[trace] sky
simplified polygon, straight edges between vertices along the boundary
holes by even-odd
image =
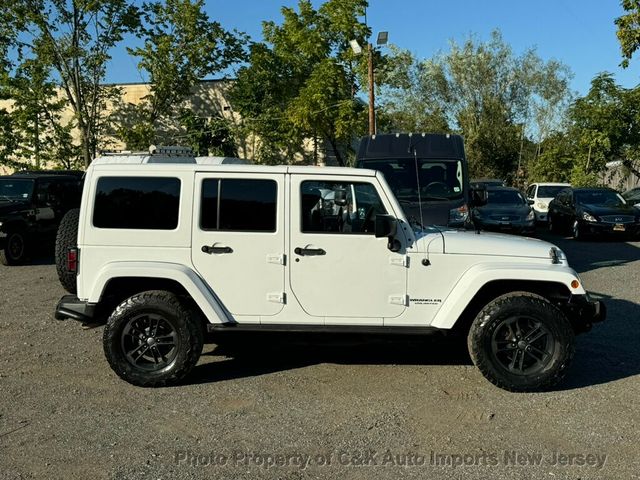
[[[440,52],[447,53],[451,41],[461,43],[472,34],[480,40],[488,40],[492,31],[498,28],[502,33],[504,41],[512,47],[515,54],[519,55],[529,48],[534,48],[543,60],[556,59],[569,66],[573,73],[572,88],[579,96],[588,93],[591,80],[597,73],[605,71],[613,73],[618,84],[631,89],[640,83],[640,51],[626,70],[619,67],[621,59],[614,20],[624,13],[619,0],[540,0],[534,1],[510,0],[370,0],[366,19],[373,32],[373,41],[379,31],[389,31],[389,42],[400,48],[409,50],[421,59],[429,58]],[[282,16],[280,10],[282,6],[296,7],[298,0],[205,0],[208,17],[221,23],[224,28],[241,30],[257,41],[262,39],[262,21],[269,19],[281,24]],[[135,66],[135,59],[129,59],[121,46],[114,56],[107,81],[116,83],[144,81]],[[321,4],[321,0],[314,0],[315,5]]]

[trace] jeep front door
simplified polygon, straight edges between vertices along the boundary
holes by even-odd
[[[254,322],[261,316],[275,315],[283,308],[285,264],[284,245],[284,174],[267,174],[197,173],[196,177],[192,245],[192,260],[196,269],[230,312],[238,316],[252,316]]]
[[[370,181],[354,181],[348,177],[315,177],[291,175],[291,200],[290,287],[301,307],[311,316],[324,317],[326,322],[348,323],[359,318],[374,319],[381,323],[383,318],[393,318],[398,316],[406,309],[407,289],[407,265],[404,250],[404,238],[400,238],[403,248],[397,253],[388,250],[386,238],[374,238],[375,218],[377,214],[392,213],[390,204],[381,193],[374,176]]]

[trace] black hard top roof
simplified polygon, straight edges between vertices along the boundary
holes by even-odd
[[[607,187],[567,187],[576,192],[593,191],[612,191],[617,193],[617,191],[611,188]]]
[[[76,175],[70,174],[62,174],[40,173],[23,173],[22,172],[9,175],[0,176],[1,179],[13,179],[32,180],[44,178],[47,179],[70,179],[80,181],[81,177]]]
[[[487,186],[487,190],[490,191],[513,191],[520,192],[520,189],[516,187],[495,186]]]
[[[396,134],[380,134],[361,138],[356,160],[400,158],[414,158],[414,153],[420,158],[449,159],[460,159],[465,158],[463,140],[461,136],[453,134],[415,134],[400,133]]]
[[[71,176],[81,178],[85,173],[84,171],[76,170],[20,170],[22,171],[17,171],[12,175],[45,176]]]

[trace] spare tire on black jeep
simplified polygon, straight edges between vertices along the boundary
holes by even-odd
[[[77,240],[79,217],[79,209],[71,209],[64,216],[59,226],[57,233],[55,247],[55,256],[57,273],[61,284],[68,292],[73,294],[77,293],[76,276],[76,272],[70,272],[67,268],[67,253],[69,249],[77,247]]]

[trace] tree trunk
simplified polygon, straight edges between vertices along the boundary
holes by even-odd
[[[340,152],[339,151],[337,144],[334,138],[328,136],[328,140],[334,152],[336,159],[337,162],[339,166],[346,166],[343,158]]]

